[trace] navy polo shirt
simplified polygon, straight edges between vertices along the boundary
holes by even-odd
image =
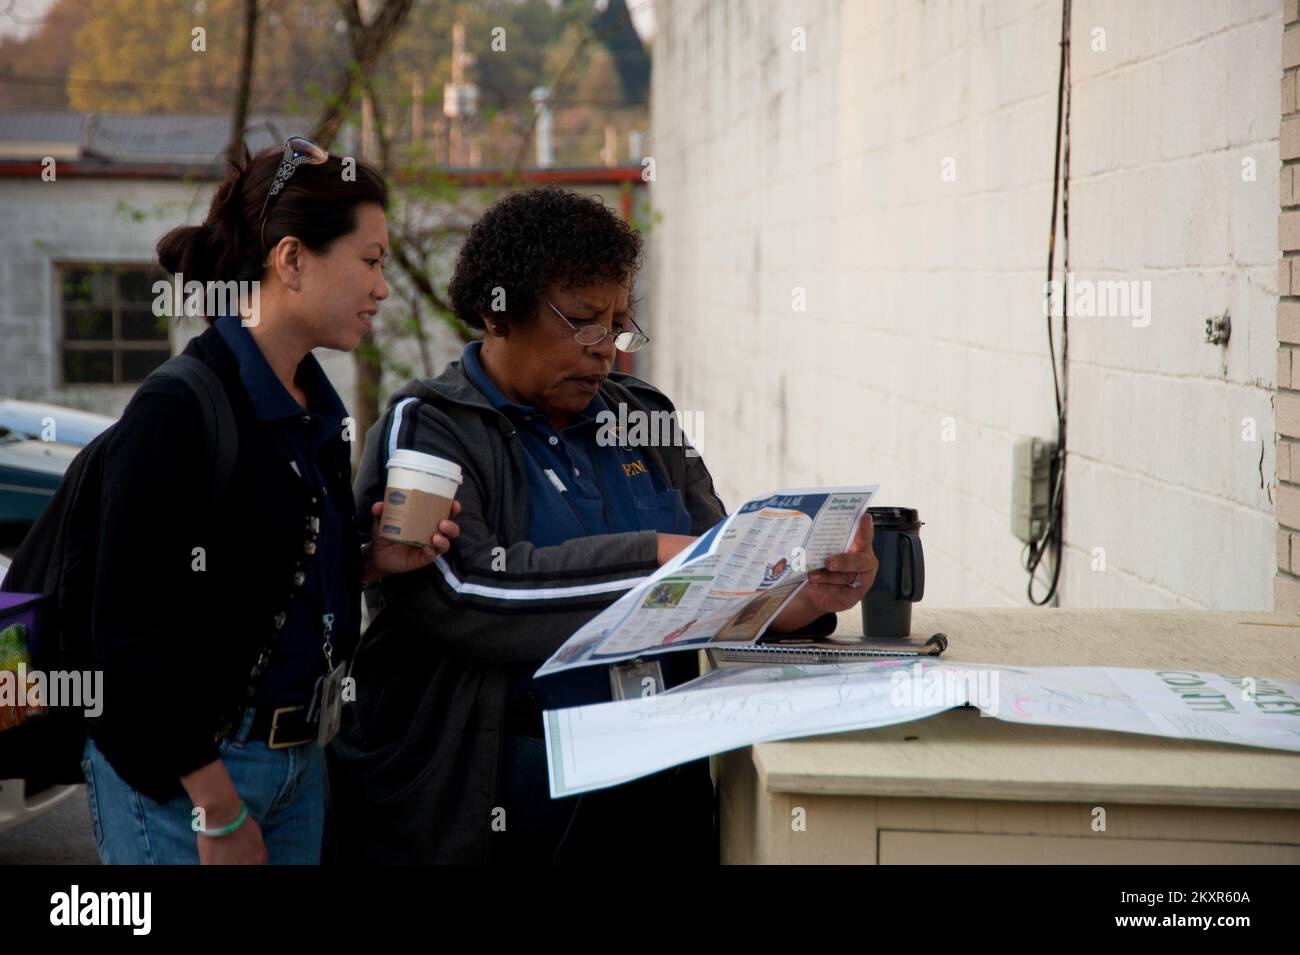
[[[324,451],[330,441],[341,433],[347,410],[314,356],[308,353],[298,367],[294,382],[306,392],[309,407],[305,410],[280,382],[253,338],[237,316],[224,316],[213,323],[236,358],[241,381],[249,395],[256,418],[268,426],[287,463],[323,501],[317,550],[307,564],[305,581],[288,608],[285,624],[274,643],[270,661],[261,676],[253,702],[256,707],[308,704],[318,678],[325,673],[323,641],[326,614],[334,614],[332,628],[336,636],[353,616],[341,604],[351,590],[346,579],[343,518],[327,488]],[[279,591],[289,592],[289,580],[264,582]]]
[[[529,491],[529,541],[536,546],[553,546],[583,536],[645,530],[678,534],[689,534],[691,522],[680,490],[670,488],[651,458],[640,448],[598,442],[601,424],[597,416],[606,411],[617,413],[598,392],[584,411],[570,416],[570,424],[556,432],[545,415],[533,407],[511,402],[489,377],[480,362],[481,342],[468,343],[461,362],[472,384],[515,425],[527,476]],[[609,701],[611,693],[607,666],[592,666],[534,680],[532,674],[542,661],[518,667],[512,675],[512,691],[532,690],[547,709]],[[671,686],[697,675],[693,657],[686,653],[660,655],[666,685]]]

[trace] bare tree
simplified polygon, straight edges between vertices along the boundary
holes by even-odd
[[[381,57],[397,34],[410,13],[414,0],[385,0],[368,22],[362,7],[364,0],[339,0],[338,4],[347,32],[351,61],[335,84],[335,91],[328,99],[312,135],[313,140],[327,151],[337,136],[359,94],[370,88],[370,79]],[[382,358],[371,331],[365,335],[353,356],[356,378],[356,389],[353,404],[357,433],[364,435],[379,417],[379,392],[382,373]],[[375,2],[364,4],[373,9]]]
[[[408,17],[415,0],[386,0],[367,25],[362,9],[362,0],[339,0],[339,8],[345,23],[352,60],[345,74],[339,78],[313,133],[313,140],[327,150],[337,135],[359,93],[369,87],[370,79],[380,59]]]
[[[244,40],[241,53],[237,92],[231,120],[230,136],[226,152],[231,159],[237,159],[243,149],[251,93],[258,15],[257,0],[244,0]]]
[[[380,60],[408,16],[414,0],[386,0],[367,24],[359,0],[339,0],[352,58],[345,75],[340,77],[315,128],[314,140],[327,150],[360,97],[366,97],[378,154],[367,157],[389,181],[402,185],[400,199],[388,213],[392,260],[406,280],[408,295],[402,296],[410,314],[399,322],[384,322],[389,339],[408,335],[415,340],[424,376],[435,374],[426,315],[446,324],[462,342],[473,340],[475,332],[459,320],[433,276],[464,239],[477,211],[466,192],[435,172],[409,173],[396,167],[382,98],[373,85]],[[367,334],[354,354],[356,389],[353,405],[358,431],[364,435],[379,416],[380,386],[385,363],[402,372],[377,329]],[[568,87],[585,50],[605,32],[586,25],[577,47],[558,72],[551,87],[557,91]],[[501,180],[507,186],[518,184],[535,118],[522,131],[512,168]]]

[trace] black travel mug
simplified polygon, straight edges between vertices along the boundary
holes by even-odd
[[[870,507],[874,528],[873,549],[879,563],[878,571],[872,586],[861,601],[864,638],[907,638],[910,634],[912,604],[922,599],[924,588],[924,561],[919,531],[922,524],[915,509],[900,507]]]

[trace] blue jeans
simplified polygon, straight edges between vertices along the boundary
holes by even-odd
[[[246,741],[253,714],[250,708],[238,733],[220,743],[220,756],[240,796],[249,806],[249,814],[261,828],[270,864],[319,864],[324,814],[324,790],[320,750],[314,743],[272,750],[264,742]],[[117,774],[93,742],[88,739],[82,763],[94,839],[103,864],[199,864],[198,839],[205,838],[192,830],[193,804],[184,792],[166,802],[158,802],[134,789]]]

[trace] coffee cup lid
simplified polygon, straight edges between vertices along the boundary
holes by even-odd
[[[882,506],[880,507],[869,507],[868,511],[872,516],[874,525],[878,527],[883,526],[895,527],[901,525],[915,525],[919,527],[923,522],[919,522],[917,509],[893,506]]]
[[[399,467],[443,477],[459,483],[463,480],[462,469],[457,463],[441,457],[408,449],[397,449],[388,458],[388,467]]]

